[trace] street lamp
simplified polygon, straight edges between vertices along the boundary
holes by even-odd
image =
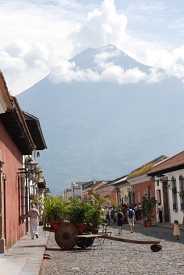
[[[35,171],[36,167],[38,164],[38,163],[32,160],[28,162],[23,163],[25,164],[25,168],[27,168],[29,172],[33,173]]]

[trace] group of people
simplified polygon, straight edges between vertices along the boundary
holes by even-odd
[[[130,232],[133,233],[134,225],[134,221],[140,217],[138,213],[137,207],[134,206],[134,208],[130,205],[128,209],[126,210],[126,214],[124,215],[121,209],[120,208],[117,214],[118,234],[122,234],[122,230],[123,222],[125,218],[125,215],[126,215],[130,229]],[[176,240],[179,240],[180,230],[181,223],[180,225],[178,221],[179,220],[175,220],[172,228],[173,230],[173,234],[176,238]],[[163,222],[163,218],[162,214],[163,210],[163,205],[162,207],[161,203],[158,203],[158,209],[159,219],[162,224]],[[184,224],[184,219],[183,217],[183,223],[181,224]]]
[[[104,212],[107,223],[109,224],[113,222],[113,224],[116,220],[116,211],[114,207],[113,206],[109,207],[104,206],[106,207],[104,209],[102,206],[102,211]]]

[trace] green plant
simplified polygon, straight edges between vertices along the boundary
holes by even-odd
[[[179,194],[180,198],[183,198],[184,196],[184,191],[180,191]]]
[[[41,168],[40,166],[36,166],[34,172],[38,179],[40,179],[42,173]]]
[[[146,173],[153,167],[154,163],[148,163],[144,165],[138,169],[135,170],[130,173],[127,177],[127,179],[128,179],[139,176]]]
[[[86,221],[87,223],[92,225],[93,226],[97,227],[101,222],[102,224],[103,218],[103,213],[100,206],[96,204],[94,205],[90,205],[90,206],[86,214]]]
[[[95,202],[96,204],[101,205],[103,202],[108,201],[113,205],[115,204],[114,201],[110,195],[106,195],[102,196],[99,194],[95,192],[92,191],[89,193],[91,197]]]
[[[44,225],[45,227],[47,223],[55,221],[62,221],[68,218],[68,210],[67,201],[58,196],[51,197],[48,193],[44,200],[44,206],[43,213]]]
[[[177,194],[177,188],[175,187],[172,188],[172,193],[175,194]]]
[[[85,223],[86,221],[86,217],[88,212],[90,208],[90,205],[88,201],[82,201],[82,202],[77,199],[79,198],[73,197],[72,196],[71,201],[68,207],[68,218],[70,222],[75,223]]]
[[[32,161],[32,159],[28,154],[25,158],[25,163],[28,163]]]
[[[142,208],[141,212],[142,210],[143,220],[145,220],[147,222],[152,221],[152,219],[154,216],[152,215],[155,205],[156,207],[157,201],[153,196],[150,200],[146,194],[144,197],[143,195],[142,202]]]

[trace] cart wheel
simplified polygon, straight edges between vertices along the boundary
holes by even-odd
[[[94,238],[87,238],[83,237],[85,238],[79,237],[81,238],[77,238],[77,246],[79,246],[81,248],[86,248],[92,245],[94,241]],[[90,232],[86,233],[89,234],[93,234]]]
[[[78,230],[76,228],[72,223],[68,222],[62,222],[61,224],[60,222],[55,232],[55,240],[59,247],[64,250],[70,250],[75,246],[77,242],[76,239],[76,235],[78,234]]]

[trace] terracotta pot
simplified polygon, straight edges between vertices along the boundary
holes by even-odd
[[[59,222],[57,221],[52,221],[54,222],[50,223],[51,228],[52,228],[56,230],[59,224]]]
[[[148,224],[144,221],[142,221],[143,226],[146,227],[147,225]]]
[[[85,223],[75,223],[75,225],[79,233],[83,233],[83,232],[85,228]]]
[[[92,227],[91,230],[92,234],[97,234],[98,232],[98,228],[94,227]]]
[[[146,223],[147,227],[151,227],[152,226],[152,222],[148,222]]]

